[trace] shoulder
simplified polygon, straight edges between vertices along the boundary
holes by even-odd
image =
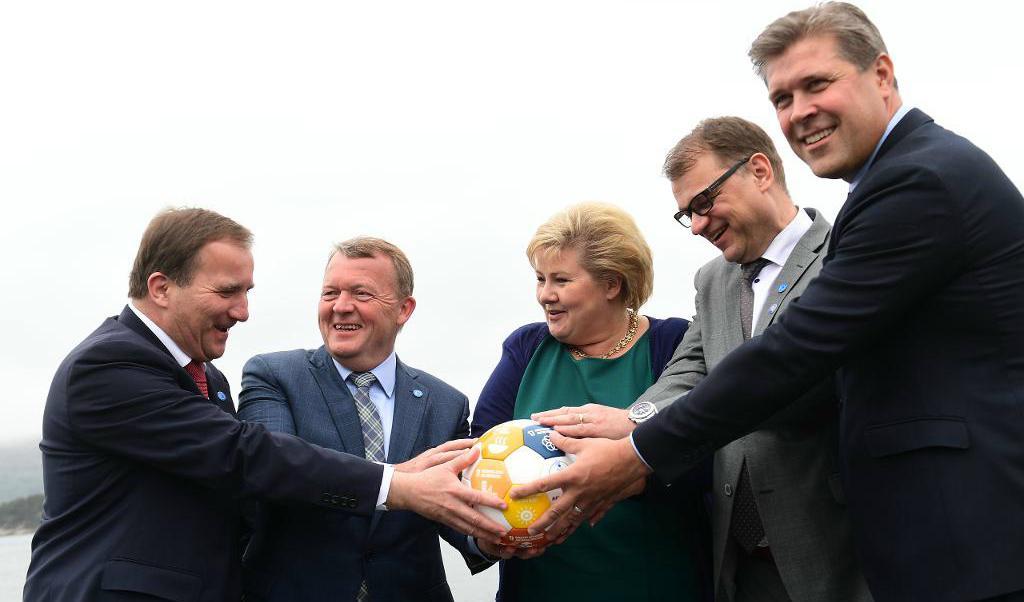
[[[410,366],[399,361],[397,368],[399,372],[397,382],[402,383],[401,372],[403,370],[416,386],[419,386],[430,391],[432,399],[439,395],[445,398],[449,398],[460,401],[467,400],[467,397],[460,391],[443,380],[425,371]]]
[[[275,370],[285,370],[303,367],[309,364],[316,350],[295,349],[293,350],[283,351],[258,354],[250,358],[245,364],[243,371],[248,372],[268,369]]]
[[[721,254],[712,259],[699,268],[695,277],[695,283],[697,287],[706,286],[726,276],[730,270],[735,268],[735,264],[728,263]]]
[[[652,344],[656,344],[662,341],[668,341],[672,342],[673,347],[681,340],[689,325],[689,321],[683,318],[673,317],[663,319],[655,318],[648,316]]]
[[[503,346],[507,352],[524,359],[529,358],[548,334],[548,328],[546,323],[542,322],[537,322],[524,325],[513,331],[504,341]]]

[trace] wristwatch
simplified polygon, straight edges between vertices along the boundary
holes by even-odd
[[[644,401],[634,403],[629,409],[628,419],[638,425],[648,420],[658,413],[658,409],[652,402]]]

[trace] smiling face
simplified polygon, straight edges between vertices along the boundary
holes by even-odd
[[[826,35],[805,38],[794,43],[782,54],[768,63],[765,72],[770,100],[775,107],[781,128],[792,149],[818,177],[851,180],[870,156],[900,104],[891,59],[883,53],[864,71],[840,56],[834,36]]]
[[[203,362],[212,360],[224,355],[229,329],[237,323],[248,320],[247,292],[253,287],[253,258],[249,249],[227,241],[215,241],[206,244],[196,256],[197,266],[191,282],[185,287],[168,280],[163,279],[161,305],[165,308],[158,324],[192,360]],[[164,277],[155,275],[151,279]]]
[[[710,212],[703,216],[693,214],[691,232],[706,239],[719,250],[727,261],[735,263],[748,263],[760,257],[780,231],[786,226],[795,214],[795,208],[785,195],[772,192],[772,180],[770,164],[765,155],[758,153],[751,157],[750,161],[721,185]],[[730,165],[722,162],[713,152],[702,152],[681,178],[672,182],[672,190],[679,208],[683,209],[689,205],[693,197],[722,175]]]
[[[325,272],[318,312],[320,329],[325,345],[337,361],[352,371],[367,371],[379,365],[393,350],[399,329],[410,317],[415,307],[415,301],[412,297],[400,298],[397,293],[396,273],[391,260],[382,254],[368,258],[350,258],[337,252],[329,263]]]
[[[537,282],[536,294],[538,303],[544,308],[546,321],[551,335],[558,341],[569,345],[584,346],[604,339],[609,329],[617,329],[624,313],[623,303],[618,299],[621,287],[617,281],[611,283],[596,279],[579,264],[578,252],[574,247],[560,250],[540,250],[534,259]]]

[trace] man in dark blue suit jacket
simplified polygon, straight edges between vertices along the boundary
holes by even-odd
[[[420,471],[459,452],[431,452],[404,466],[387,466],[310,445],[297,438],[269,433],[263,426],[236,421],[227,381],[209,361],[223,355],[230,327],[248,318],[247,292],[253,285],[250,231],[229,219],[201,208],[164,211],[152,221],[144,234],[130,279],[130,303],[118,316],[108,319],[71,352],[56,371],[44,411],[42,442],[45,498],[43,520],[34,537],[24,597],[27,602],[59,602],[167,600],[209,602],[241,599],[241,556],[244,541],[240,500],[251,496],[331,510],[341,516],[370,516],[383,501],[392,507],[412,509],[464,528],[484,518],[469,507],[478,493],[465,490],[455,474],[472,460],[472,454]]]
[[[316,445],[361,456],[367,453],[360,413],[357,406],[354,375],[367,372],[375,375],[367,393],[382,424],[382,453],[390,463],[400,463],[428,449],[469,435],[467,397],[437,378],[401,363],[394,351],[396,336],[415,308],[412,269],[403,251],[384,240],[360,237],[337,244],[326,268],[318,314],[324,345],[315,350],[296,350],[254,356],[244,367],[239,413],[243,420],[262,423],[273,431],[296,435]],[[462,552],[473,570],[485,568],[491,564],[469,549],[467,536],[410,512],[377,513],[372,516],[345,516],[276,504],[264,504],[260,526],[246,555],[244,585],[248,599],[287,602],[370,599],[375,602],[415,600],[452,600],[441,558],[438,534]]]
[[[840,406],[840,451],[843,477],[862,566],[873,595],[880,601],[1024,600],[1024,306],[1024,198],[990,157],[966,140],[938,126],[923,112],[902,107],[892,64],[877,30],[857,7],[842,3],[828,3],[778,19],[755,42],[750,54],[764,77],[784,133],[796,153],[821,177],[846,179],[853,188],[836,221],[822,272],[771,328],[730,355],[692,392],[635,430],[631,442],[553,440],[580,455],[575,466],[538,485],[569,487],[553,510],[574,521],[570,508],[597,509],[627,482],[652,470],[669,483],[715,449],[751,430],[830,372],[837,371]]]

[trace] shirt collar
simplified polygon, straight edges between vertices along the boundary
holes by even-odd
[[[896,112],[890,120],[882,136],[878,142],[869,158],[862,166],[854,177],[850,182],[849,191],[852,192],[863,178],[878,153],[880,148],[891,132],[894,128],[911,109],[909,105],[903,104]]]
[[[777,265],[783,266],[799,241],[812,225],[812,220],[806,212],[797,208],[796,215],[790,222],[773,240],[762,256]]]
[[[134,301],[130,301],[128,306],[139,319],[147,326],[166,348],[177,362],[179,366],[183,367],[190,363],[192,360],[159,326],[134,305]],[[204,370],[205,372],[205,365],[203,365]]]
[[[392,397],[396,381],[397,357],[395,351],[392,351],[384,361],[376,367],[369,371],[373,374],[383,389],[388,398]],[[347,381],[348,377],[353,371],[344,366],[331,356],[335,366],[343,380]]]

